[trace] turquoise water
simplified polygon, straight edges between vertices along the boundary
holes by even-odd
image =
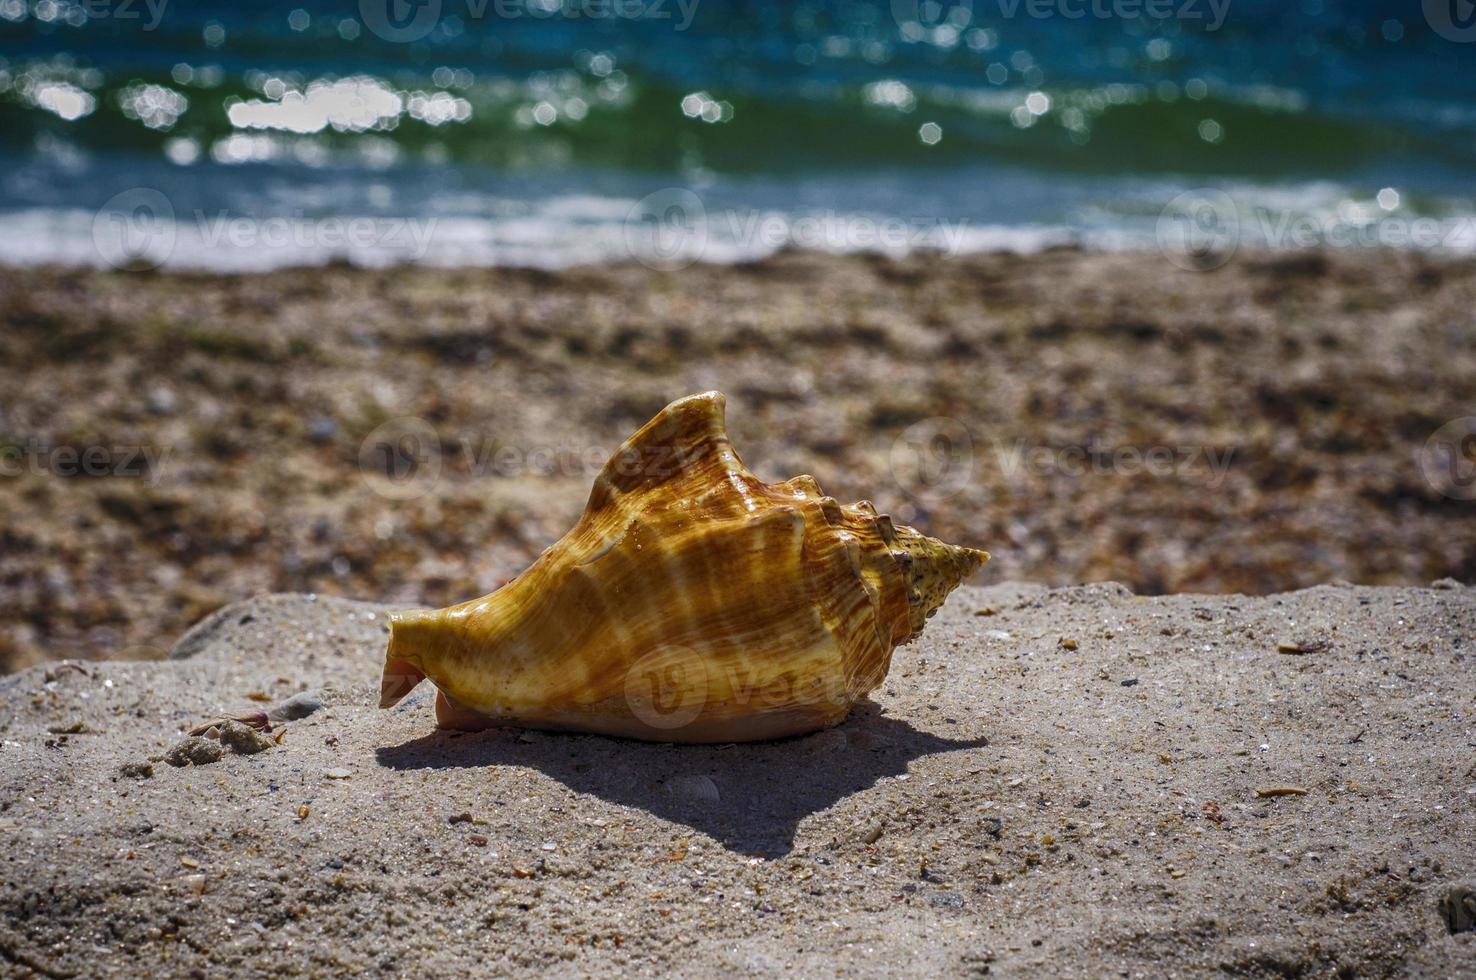
[[[239,269],[324,261],[561,265],[634,256],[658,265],[750,258],[792,243],[836,250],[1035,248],[1072,241],[1103,247],[1253,244],[1475,248],[1476,24],[1462,20],[1463,3],[1279,3],[1236,0],[991,0],[987,3],[652,0],[372,0],[239,6],[206,0],[0,0],[0,223],[0,261],[163,262]]]

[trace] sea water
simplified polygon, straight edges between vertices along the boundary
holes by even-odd
[[[1186,247],[1213,256],[1241,246],[1476,249],[1476,9],[1464,0],[1390,3],[1292,0],[335,0],[250,3],[197,0],[0,0],[0,261],[251,269],[317,262],[559,266],[633,259],[674,271],[693,261],[740,262],[788,247],[950,255],[990,249]]]

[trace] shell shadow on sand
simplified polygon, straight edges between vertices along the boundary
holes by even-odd
[[[751,856],[778,857],[792,852],[799,822],[875,785],[881,779],[905,774],[911,761],[930,755],[986,746],[987,738],[949,739],[918,730],[905,721],[883,716],[875,704],[863,701],[843,724],[816,735],[777,741],[724,745],[682,745],[642,742],[591,735],[539,733],[533,741],[522,740],[520,731],[503,729],[477,733],[438,732],[375,751],[380,765],[394,770],[482,768],[516,766],[532,768],[574,790],[619,805],[633,807],[704,833],[734,852]]]

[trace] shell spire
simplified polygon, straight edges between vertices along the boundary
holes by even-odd
[[[447,727],[474,728],[503,724],[585,731],[667,741],[730,742],[797,734],[834,725],[886,676],[893,648],[915,637],[948,595],[989,557],[983,552],[938,541],[880,515],[868,501],[842,506],[806,475],[772,485],[750,473],[728,440],[722,394],[712,391],[673,402],[621,446],[599,473],[579,523],[520,575],[493,594],[440,610],[394,614],[380,702],[389,708],[427,676],[438,687],[437,720]]]
[[[906,557],[898,559],[900,565],[907,570],[909,617],[912,632],[909,639],[920,634],[927,619],[933,616],[952,591],[972,576],[990,558],[987,553],[974,549],[952,545],[920,533],[905,525],[898,528],[898,547]]]

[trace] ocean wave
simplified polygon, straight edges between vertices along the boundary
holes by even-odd
[[[1461,47],[1390,3],[1349,3],[1313,16],[1297,5],[1244,0],[1217,26],[1148,18],[1040,18],[1016,5],[969,2],[915,4],[859,0],[702,2],[683,26],[658,17],[593,17],[561,0],[530,0],[514,14],[454,0],[419,5],[440,10],[418,41],[403,43],[339,0],[296,0],[291,10],[245,8],[219,0],[132,7],[151,21],[124,18],[118,6],[58,0],[4,0],[0,15],[0,213],[6,222],[5,261],[148,262],[156,227],[166,265],[250,270],[316,262],[561,265],[606,261],[742,261],[792,247],[894,254],[1042,248],[1073,242],[1095,247],[1153,247],[1167,233],[1207,246],[1361,242],[1460,250],[1476,165],[1476,95],[1459,84]]]
[[[626,261],[674,272],[696,263],[748,262],[788,249],[904,256],[922,252],[941,259],[988,251],[1034,252],[1066,245],[1105,250],[1161,250],[1171,261],[1183,255],[1227,258],[1240,248],[1272,249],[1386,247],[1467,253],[1476,252],[1476,213],[1454,198],[1417,211],[1389,187],[1364,197],[1329,181],[1270,186],[1239,184],[1222,189],[1147,182],[1114,189],[1072,210],[1066,220],[998,222],[956,214],[742,206],[743,192],[699,192],[689,187],[664,187],[640,197],[572,192],[527,199],[475,192],[426,198],[440,203],[409,213],[381,210],[348,213],[294,208],[254,214],[181,206],[151,187],[123,191],[98,211],[64,206],[15,210],[0,216],[9,234],[0,237],[0,262],[13,265],[78,264],[126,269],[155,268],[248,272],[340,262],[373,268],[402,264],[559,268]]]

